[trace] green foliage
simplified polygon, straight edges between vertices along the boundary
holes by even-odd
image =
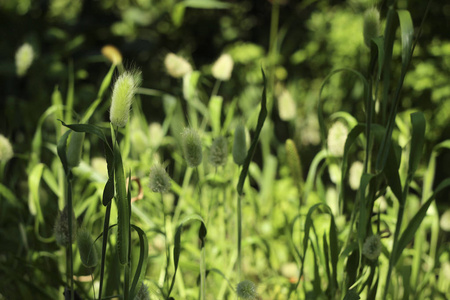
[[[450,172],[445,168],[449,154],[448,131],[450,44],[442,23],[448,15],[448,5],[425,1],[264,1],[256,5],[251,1],[186,0],[180,1],[80,1],[52,0],[47,2],[1,1],[4,39],[0,61],[2,103],[0,173],[0,299],[64,299],[63,292],[89,299],[259,299],[450,299],[448,235],[448,192]],[[114,62],[101,48],[108,44],[116,45]],[[138,68],[143,74],[138,78],[125,70]],[[121,98],[118,111],[109,100]],[[92,253],[99,255],[97,264]]]

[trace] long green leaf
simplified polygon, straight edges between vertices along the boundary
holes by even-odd
[[[407,227],[402,234],[398,242],[396,249],[396,251],[393,256],[393,263],[394,267],[397,262],[403,251],[410,242],[414,237],[417,231],[426,215],[428,209],[432,203],[438,193],[439,193],[444,189],[450,186],[450,178],[447,178],[440,183],[434,192],[414,216],[409,223]]]
[[[379,171],[383,170],[386,164],[391,141],[392,134],[395,122],[395,119],[400,98],[400,93],[412,55],[413,47],[412,48],[414,30],[412,20],[409,12],[405,10],[398,10],[397,12],[399,19],[401,29],[402,45],[402,71],[396,87],[392,101],[391,100],[392,105],[387,125],[387,129],[380,148],[376,163],[376,170]],[[388,89],[388,83],[386,83],[385,89]],[[385,70],[384,75],[389,71]],[[391,31],[395,31],[393,28]],[[385,60],[388,60],[387,56]],[[388,101],[385,98],[384,101]]]
[[[37,218],[40,223],[44,223],[44,220],[40,203],[39,189],[42,176],[45,165],[41,163],[34,167],[29,175],[28,180],[28,186],[30,187],[29,196],[29,207],[31,215],[37,215]]]
[[[104,277],[105,263],[106,257],[106,252],[108,241],[108,236],[109,226],[111,207],[111,203],[110,201],[106,207],[104,222],[103,230],[102,235],[103,235],[102,246],[101,264],[100,269],[100,275],[99,296],[99,300],[103,299],[102,298],[102,296]],[[97,239],[101,237],[99,235],[99,237]]]
[[[425,140],[425,129],[426,123],[424,115],[422,112],[416,112],[411,114],[412,134],[409,159],[408,174],[408,178],[411,180],[419,165],[423,152],[423,148]]]
[[[237,186],[237,191],[239,195],[243,195],[243,187],[248,171],[249,166],[254,155],[261,131],[264,124],[267,114],[267,110],[266,103],[267,105],[266,88],[266,84],[267,86],[265,74],[263,70],[261,70],[263,78],[264,86],[262,95],[261,108],[258,118],[257,126],[255,132],[250,148],[248,151],[247,155],[242,168]]]
[[[132,283],[130,290],[131,299],[135,299],[135,297],[139,290],[137,288],[138,284],[142,282],[145,276],[146,272],[148,256],[148,242],[147,237],[145,233],[142,229],[134,225],[130,226],[138,233],[139,237],[139,242],[140,252],[139,259],[135,274]]]

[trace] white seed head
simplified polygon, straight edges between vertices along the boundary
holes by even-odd
[[[305,119],[301,131],[300,140],[301,138],[301,144],[304,145],[317,145],[320,143],[320,139],[319,124],[317,117],[313,115],[308,115]]]
[[[249,300],[253,300],[257,298],[256,286],[252,281],[248,280],[244,280],[239,283],[236,288],[236,292],[238,296],[242,299]]]
[[[364,15],[363,35],[366,46],[370,48],[371,39],[379,36],[380,35],[379,30],[380,32],[380,15],[379,11],[375,8],[374,7],[367,10],[366,11]]]
[[[349,183],[350,187],[354,190],[358,190],[359,186],[360,186],[360,182],[363,172],[364,166],[362,162],[356,161],[351,166],[349,172]]]
[[[110,111],[110,120],[113,126],[120,127],[124,127],[127,123],[129,118],[129,114],[134,95],[135,95],[136,91],[140,84],[140,72],[136,71],[126,71],[118,77],[114,85],[112,97],[112,101]]]
[[[167,71],[169,75],[175,78],[180,78],[189,73],[192,72],[192,67],[189,63],[188,61],[181,57],[174,54],[174,53],[170,53],[166,55],[164,62]]]
[[[16,68],[16,72],[19,77],[20,77],[24,76],[31,65],[34,58],[34,53],[33,49],[31,45],[27,43],[25,43],[18,49],[15,55]]]
[[[378,233],[367,238],[363,246],[363,251],[362,249],[363,255],[365,255],[369,260],[374,260],[378,258],[380,254],[382,249],[381,240],[380,235],[379,237]]]
[[[213,75],[216,79],[224,81],[228,81],[231,77],[231,75],[234,65],[233,59],[232,59],[231,55],[227,54],[222,54],[215,62],[213,65],[212,70],[211,70]]]
[[[202,145],[200,137],[196,131],[190,128],[185,128],[182,134],[182,146],[184,154],[185,159],[189,167],[197,167],[202,161],[203,156],[202,153]]]
[[[149,141],[151,146],[155,148],[157,148],[161,143],[164,137],[164,134],[163,129],[160,123],[159,123],[154,122],[149,125],[149,137],[150,135]]]
[[[221,136],[217,138],[216,138],[213,143],[210,150],[209,159],[210,163],[215,167],[225,165],[227,161],[228,155],[228,144],[226,138],[222,136]]]
[[[346,139],[348,134],[348,130],[346,126],[342,123],[338,121],[332,125],[328,133],[328,137],[327,142],[328,149],[331,155],[338,157],[342,157],[343,156]]]
[[[281,120],[285,121],[294,120],[297,115],[297,109],[296,104],[291,94],[288,90],[283,90],[277,99],[279,115]]]
[[[13,149],[11,144],[7,138],[1,134],[0,135],[0,162],[6,162],[10,160],[13,156],[14,154]]]
[[[161,193],[165,193],[169,191],[171,187],[171,180],[165,169],[159,164],[155,164],[150,170],[149,181],[149,185],[152,191],[154,192]]]

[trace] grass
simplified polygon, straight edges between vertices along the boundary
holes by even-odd
[[[133,102],[129,121],[119,127],[103,119],[109,108],[108,88],[117,82],[114,77],[126,72],[121,60],[115,60],[99,87],[96,98],[79,118],[73,111],[76,85],[71,66],[66,97],[55,87],[51,104],[37,124],[27,167],[29,197],[25,207],[21,207],[16,237],[27,258],[15,257],[13,264],[0,266],[2,272],[12,274],[0,286],[0,299],[18,293],[18,298],[62,298],[63,290],[83,299],[424,299],[449,299],[450,287],[447,281],[449,257],[448,244],[442,237],[435,197],[450,186],[450,179],[435,183],[436,157],[450,146],[449,140],[439,143],[426,153],[427,119],[418,109],[406,111],[400,109],[402,88],[423,23],[416,32],[409,11],[387,6],[384,34],[371,38],[368,65],[364,71],[347,68],[337,69],[324,78],[318,97],[317,114],[322,145],[310,162],[304,162],[300,146],[293,136],[284,142],[277,140],[274,132],[276,75],[272,60],[279,50],[278,38],[279,6],[277,1],[273,7],[267,83],[263,69],[261,96],[252,118],[243,121],[236,100],[222,98],[220,88],[227,84],[226,77],[210,78],[210,73],[183,66],[186,72],[175,81],[182,92],[175,94],[133,85]],[[327,89],[334,77],[348,75],[361,87],[362,113],[356,117],[344,111],[326,115]],[[90,232],[94,242],[90,251],[98,251],[100,259],[98,266],[84,266],[72,233],[82,227]],[[56,245],[52,231],[56,212],[66,206],[68,216],[75,214],[77,223],[72,223],[67,217],[68,245]],[[149,99],[161,103],[164,119],[157,125],[142,107]],[[217,165],[208,159],[214,140],[224,137],[227,151]],[[2,183],[0,193],[6,201],[1,205],[10,210],[20,206],[13,192]],[[357,175],[355,191],[349,182],[353,162],[362,162],[362,173]],[[248,144],[234,137],[236,128],[244,123],[250,140]],[[170,184],[162,174],[148,176],[156,165],[170,176]],[[329,130],[336,122],[340,122],[342,139]],[[49,126],[54,133],[53,140],[44,139],[43,133]],[[393,53],[394,45],[401,45],[400,63]],[[44,277],[48,284],[32,280],[26,274]],[[190,128],[189,141],[182,132],[184,128]],[[50,161],[43,160],[43,152],[50,152]],[[47,245],[38,251],[29,244]],[[234,159],[237,153],[241,155],[239,163]],[[85,133],[84,140],[74,133]],[[128,109],[122,109],[119,114],[128,114]],[[13,271],[18,265],[23,273]],[[3,161],[0,170],[6,173]]]

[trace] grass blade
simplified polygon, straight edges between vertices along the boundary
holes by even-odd
[[[419,210],[414,216],[411,220],[398,241],[398,244],[396,248],[396,251],[393,256],[393,265],[395,265],[401,255],[403,251],[410,242],[414,237],[419,227],[426,215],[428,209],[438,193],[439,193],[444,189],[450,186],[450,178],[449,178],[442,181],[435,190],[433,194],[429,198],[422,206]]]
[[[425,140],[425,131],[426,123],[424,115],[422,112],[416,112],[412,114],[411,113],[412,133],[411,144],[409,160],[408,173],[408,178],[411,180],[413,176],[417,169],[423,154],[423,148]]]
[[[267,110],[266,103],[267,105],[266,88],[267,84],[265,75],[263,70],[261,70],[263,78],[264,86],[262,97],[261,105],[261,109],[258,118],[257,126],[255,132],[250,148],[248,151],[247,156],[244,162],[237,186],[237,190],[239,195],[243,195],[243,187],[248,171],[249,166],[255,152],[256,148],[263,125],[267,116]]]
[[[174,239],[174,248],[173,252],[174,266],[174,270],[175,270],[173,275],[172,280],[167,296],[168,299],[174,286],[176,276],[181,252],[181,235],[184,225],[191,222],[196,220],[200,222],[200,227],[199,231],[198,236],[201,242],[200,247],[203,248],[205,244],[205,239],[207,232],[206,226],[201,216],[197,215],[193,215],[184,219],[180,224],[177,229]]]
[[[139,237],[139,242],[140,252],[139,259],[135,274],[132,283],[130,290],[131,299],[134,299],[138,291],[137,287],[139,283],[142,283],[146,273],[148,254],[148,242],[147,237],[145,233],[142,229],[134,225],[130,226],[138,233]]]

